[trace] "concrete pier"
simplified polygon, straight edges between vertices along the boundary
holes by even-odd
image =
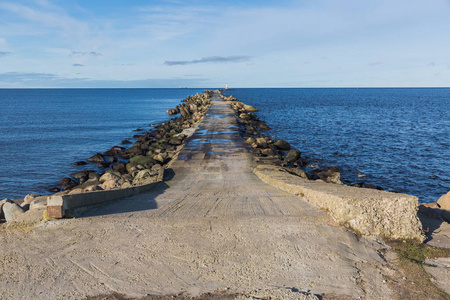
[[[157,185],[151,191],[123,199],[93,210],[77,218],[47,222],[29,231],[18,230],[1,235],[0,299],[79,299],[87,296],[117,292],[133,297],[141,297],[151,293],[160,295],[183,292],[194,295],[221,290],[232,292],[251,292],[259,289],[265,296],[284,295],[290,299],[299,299],[308,294],[333,294],[351,298],[380,299],[393,299],[391,291],[383,277],[386,271],[385,262],[377,251],[384,246],[375,239],[359,238],[344,228],[337,226],[328,215],[300,197],[285,192],[265,183],[253,174],[253,163],[238,131],[236,119],[230,106],[216,95],[203,121],[166,174],[166,181]]]

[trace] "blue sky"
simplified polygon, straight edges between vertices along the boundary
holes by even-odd
[[[123,0],[101,1],[1,0],[0,5],[0,88],[42,87],[222,87],[227,83],[232,87],[450,87],[450,0],[371,1],[349,0],[279,1],[165,1]]]

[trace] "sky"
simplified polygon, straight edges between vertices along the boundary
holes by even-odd
[[[450,87],[450,0],[338,0],[217,1],[213,0],[180,1],[174,0],[147,1],[141,0],[126,1],[120,0],[97,1],[25,0],[0,0],[0,88],[113,88],[118,87],[141,88],[171,88],[183,86],[195,88],[239,87]]]

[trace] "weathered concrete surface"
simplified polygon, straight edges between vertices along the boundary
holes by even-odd
[[[349,227],[365,235],[375,235],[393,239],[416,239],[423,241],[425,237],[421,230],[422,225],[417,215],[418,198],[410,195],[354,187],[307,180],[291,174],[280,167],[269,165],[259,165],[254,169],[254,173],[265,182],[296,195],[302,195],[309,201],[330,212],[336,221]]]
[[[450,258],[438,258],[434,259],[425,259],[424,269],[431,275],[432,281],[434,283],[440,288],[446,292],[446,293],[450,294]]]
[[[384,262],[376,251],[384,246],[374,240],[360,239],[346,229],[334,225],[327,215],[305,200],[264,183],[252,173],[253,167],[237,130],[236,121],[229,106],[216,98],[202,124],[167,173],[167,180],[148,193],[127,198],[92,211],[81,218],[48,222],[32,230],[0,230],[0,299],[78,299],[87,295],[94,295],[116,291],[131,296],[174,293],[185,291],[195,295],[216,290],[249,291],[261,288],[269,297],[272,289],[277,296],[284,287],[315,293],[332,293],[356,298],[375,299],[393,299],[392,293],[383,281],[383,275],[387,270]]]

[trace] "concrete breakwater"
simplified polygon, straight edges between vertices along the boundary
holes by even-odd
[[[231,106],[238,122],[241,134],[258,164],[254,173],[264,181],[288,192],[305,197],[311,202],[328,211],[336,221],[364,235],[377,235],[389,238],[417,239],[423,241],[424,237],[421,231],[421,224],[417,216],[417,197],[378,191],[374,189],[362,189],[354,187],[343,186],[337,168],[329,167],[309,174],[302,168],[307,162],[297,149],[291,149],[289,142],[282,140],[274,141],[261,133],[270,128],[254,114],[258,109],[238,101],[234,98],[220,95]],[[190,96],[186,98],[182,104],[166,112],[170,115],[181,115],[159,126],[153,131],[136,136],[137,141],[128,149],[116,145],[102,154],[98,153],[87,160],[99,164],[109,164],[110,169],[101,174],[91,171],[80,171],[61,181],[63,192],[59,192],[52,196],[29,195],[21,205],[12,201],[3,201],[8,221],[25,212],[27,207],[32,210],[47,208],[47,216],[53,218],[74,216],[85,209],[108,201],[130,196],[147,191],[153,187],[155,182],[162,181],[165,167],[175,158],[183,146],[188,136],[193,133],[192,127],[202,119],[210,104],[211,91],[206,94]]]
[[[149,132],[141,132],[135,135],[136,142],[130,147],[114,146],[108,151],[96,154],[83,161],[77,161],[74,165],[86,165],[90,163],[103,171],[99,172],[92,170],[88,170],[76,172],[60,180],[60,186],[50,190],[56,193],[47,197],[36,194],[29,194],[23,199],[5,199],[0,202],[0,220],[7,221],[26,219],[27,216],[20,216],[26,212],[46,209],[48,203],[47,218],[58,218],[75,215],[77,211],[81,211],[87,207],[108,201],[133,195],[148,190],[157,182],[162,181],[164,169],[176,156],[183,146],[193,127],[201,120],[210,104],[211,92],[206,90],[205,93],[188,96],[175,109],[180,115],[158,126]],[[124,140],[121,144],[132,144],[129,140]],[[172,110],[167,110],[168,115],[173,115]]]
[[[327,167],[308,174],[302,167],[307,164],[306,159],[302,158],[299,150],[293,149],[287,141],[281,140],[273,140],[261,133],[269,127],[254,114],[258,109],[238,101],[232,96],[227,97],[221,94],[222,99],[226,100],[232,107],[241,126],[241,131],[252,152],[256,157],[257,165],[254,171],[256,175],[267,183],[293,194],[303,196],[310,202],[329,212],[337,222],[363,235],[376,235],[391,239],[412,239],[424,241],[425,237],[422,231],[422,225],[417,215],[418,207],[418,198],[410,195],[386,192],[375,186],[370,188],[345,186],[340,180],[340,175],[337,167]]]

